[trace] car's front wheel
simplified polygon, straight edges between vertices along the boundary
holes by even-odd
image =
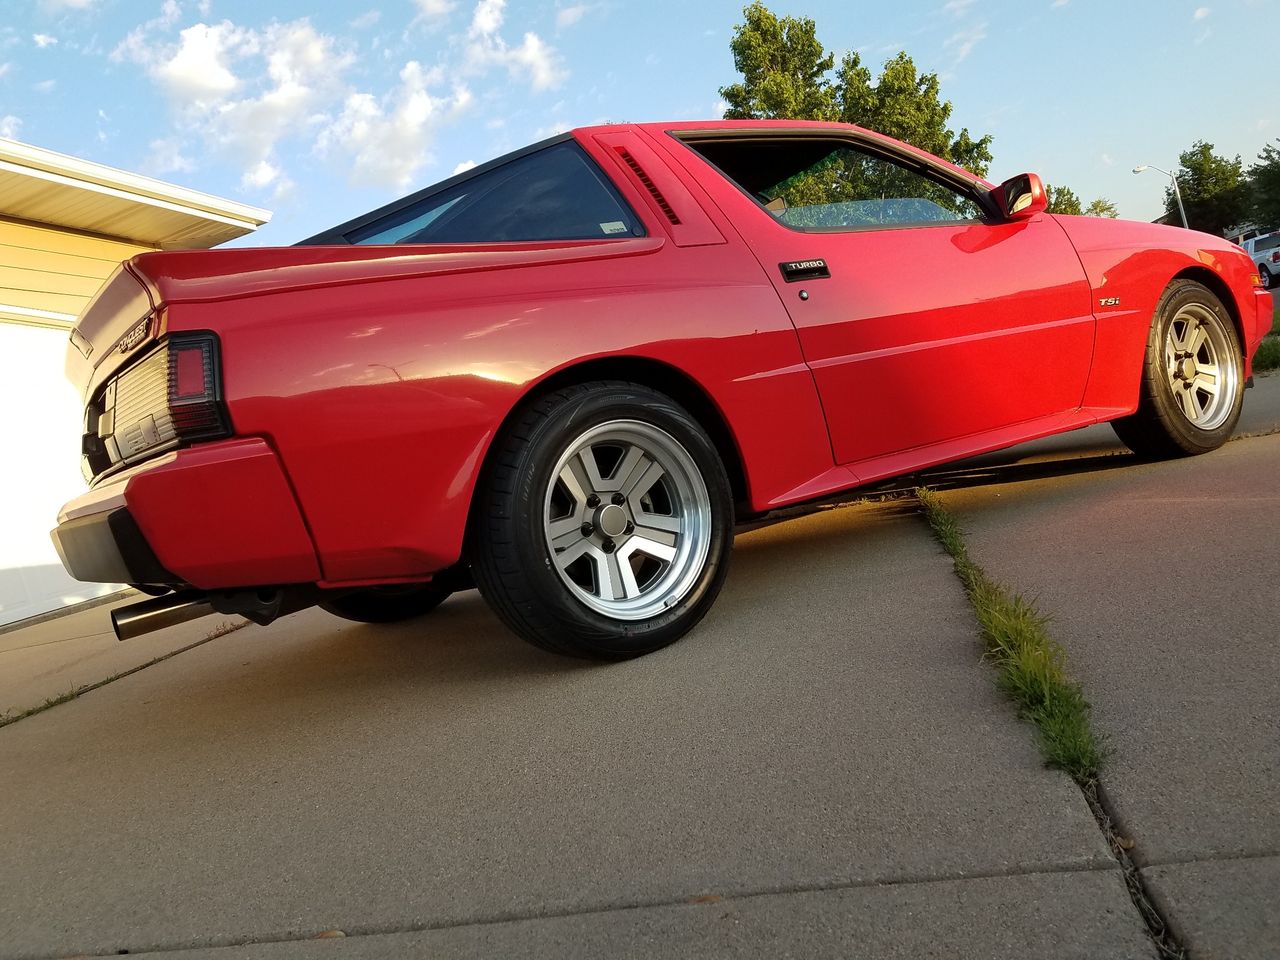
[[[1150,457],[1169,457],[1200,454],[1217,448],[1229,439],[1240,416],[1243,399],[1242,350],[1233,322],[1219,298],[1198,282],[1177,280],[1162,295],[1151,327],[1145,353],[1139,407],[1134,415],[1112,422],[1118,437],[1137,454]]]
[[[650,652],[678,640],[705,615],[723,583],[732,542],[733,497],[717,450],[699,423],[669,397],[647,387],[623,382],[594,382],[550,392],[527,406],[498,440],[477,493],[469,538],[469,556],[478,587],[502,619],[525,639],[554,653],[619,660]]]

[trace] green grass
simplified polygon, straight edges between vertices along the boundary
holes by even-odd
[[[1048,618],[1037,611],[1033,603],[992,580],[968,555],[961,528],[954,516],[945,509],[938,495],[922,487],[915,491],[936,538],[950,556],[979,622],[987,660],[997,669],[997,686],[1018,706],[1019,714],[1037,727],[1042,754],[1048,765],[1061,769],[1083,784],[1095,781],[1107,750],[1100,737],[1093,732],[1089,720],[1090,707],[1079,685],[1068,678],[1063,649],[1047,633]]]
[[[1253,369],[1257,372],[1263,372],[1271,370],[1280,369],[1280,336],[1266,336],[1262,341],[1253,359]]]
[[[1273,314],[1273,325],[1270,331],[1270,334],[1280,336],[1280,308],[1277,308]]]

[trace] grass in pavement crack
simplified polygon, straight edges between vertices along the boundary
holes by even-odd
[[[955,517],[944,508],[938,495],[921,487],[915,491],[936,538],[953,560],[955,572],[961,581],[978,620],[988,660],[998,670],[997,686],[1017,704],[1020,715],[1037,727],[1042,753],[1048,765],[1062,769],[1082,785],[1094,781],[1105,756],[1105,744],[1091,729],[1088,704],[1079,685],[1068,678],[1064,651],[1047,632],[1048,618],[1037,611],[1033,603],[995,583],[968,555],[961,529]]]
[[[39,705],[20,712],[6,711],[0,714],[0,728],[7,726],[62,704],[76,699],[82,695],[124,678],[249,625],[250,620],[224,621],[214,628],[201,639],[156,657],[148,661],[95,682],[77,687],[73,687],[63,694],[49,698]]]

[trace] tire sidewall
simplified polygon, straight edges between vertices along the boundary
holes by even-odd
[[[726,574],[732,538],[733,500],[724,468],[712,443],[685,411],[664,395],[638,386],[604,385],[563,403],[532,432],[516,463],[517,484],[509,497],[510,520],[515,528],[513,542],[521,566],[533,585],[543,615],[552,619],[560,630],[607,656],[632,656],[658,649],[683,635],[706,612]],[[706,561],[696,582],[668,611],[643,621],[628,621],[610,618],[586,606],[572,594],[555,568],[545,538],[543,519],[546,492],[555,466],[565,449],[578,437],[595,426],[615,420],[639,420],[664,430],[683,446],[693,460],[706,485],[711,505],[711,532]]]
[[[1148,348],[1148,377],[1153,389],[1156,411],[1175,443],[1187,453],[1207,452],[1222,445],[1234,431],[1242,409],[1244,385],[1242,354],[1238,332],[1230,315],[1218,297],[1198,283],[1188,282],[1169,289],[1160,301]],[[1230,414],[1216,429],[1208,430],[1197,427],[1188,420],[1174,397],[1165,368],[1165,342],[1174,319],[1182,308],[1193,303],[1204,307],[1214,314],[1226,337],[1230,356],[1228,360],[1236,365],[1236,383]]]

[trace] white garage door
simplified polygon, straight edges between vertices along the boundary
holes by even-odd
[[[84,584],[72,579],[64,572],[49,537],[59,506],[87,489],[78,467],[82,412],[80,398],[62,374],[68,331],[0,322],[0,422],[4,427],[0,459],[0,625],[119,590],[119,585]]]

